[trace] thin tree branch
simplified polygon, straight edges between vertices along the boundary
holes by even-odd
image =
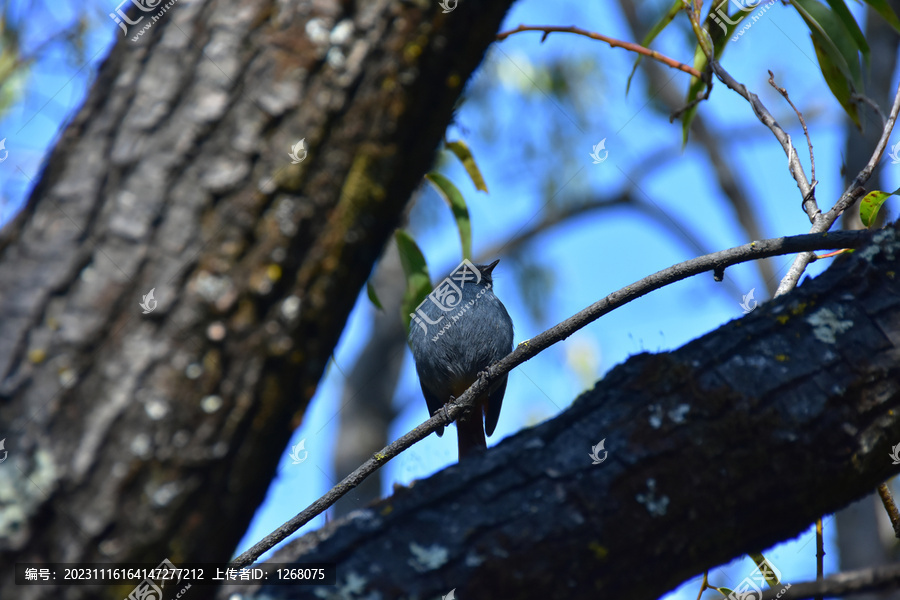
[[[811,197],[813,188],[808,181],[791,143],[790,138],[768,111],[756,95],[749,91],[746,86],[738,82],[716,61],[711,61],[713,71],[722,82],[747,100],[759,120],[770,129],[781,144],[789,160],[789,166],[806,204],[806,199]],[[865,193],[863,185],[869,178],[875,166],[880,160],[900,110],[900,86],[898,86],[891,112],[881,137],[868,163],[844,192],[841,197],[827,213],[820,212],[816,214],[810,233],[826,232],[840,215]],[[780,283],[776,295],[781,295],[795,287],[806,267],[815,258],[811,252],[804,252],[796,258],[789,271]]]
[[[768,81],[772,87],[779,91],[795,112],[803,129],[808,145],[811,164],[811,175],[812,181],[810,194],[807,198],[805,195],[802,203],[802,209],[808,214],[811,223],[814,222],[815,216],[821,212],[818,208],[814,193],[815,187],[817,183],[816,176],[814,155],[812,142],[802,113],[792,102],[786,89],[777,85],[774,79],[774,75],[770,69],[768,72],[770,76]]]
[[[682,71],[702,79],[702,74],[692,67],[662,54],[658,52],[635,43],[620,40],[573,26],[532,26],[520,25],[515,29],[503,32],[497,34],[497,41],[502,41],[513,34],[529,31],[543,32],[542,43],[553,32],[572,33],[605,42],[612,47],[619,47],[654,59],[668,66]]]
[[[827,231],[832,226],[839,216],[865,194],[863,186],[869,179],[875,167],[881,159],[900,111],[900,85],[898,86],[891,111],[884,128],[880,139],[869,161],[847,188],[840,198],[828,212],[819,214],[809,232],[818,233]],[[776,295],[785,293],[796,286],[806,267],[813,259],[813,255],[809,253],[801,253],[795,260],[788,272],[779,285]]]
[[[750,104],[758,119],[771,130],[783,148],[785,153],[789,160],[790,171],[800,190],[803,198],[811,197],[812,188],[804,172],[798,157],[790,141],[790,137],[783,129],[760,100],[757,95],[749,91],[745,85],[738,82],[722,67],[717,60],[712,60],[711,65],[714,73],[725,85],[746,99]]]
[[[897,507],[887,483],[882,483],[877,489],[890,520],[896,537],[900,539],[900,512]]]
[[[548,330],[520,344],[514,351],[482,373],[474,384],[454,402],[445,405],[444,409],[374,455],[319,499],[238,557],[231,563],[236,567],[246,566],[322,512],[387,462],[437,429],[455,420],[474,405],[475,399],[488,390],[491,383],[552,345],[567,338],[575,332],[613,310],[664,286],[707,271],[721,272],[727,267],[744,262],[785,254],[837,248],[859,247],[872,237],[872,232],[864,230],[809,235],[802,235],[758,241],[689,260],[660,271],[609,295]]]

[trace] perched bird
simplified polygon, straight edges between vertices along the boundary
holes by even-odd
[[[513,345],[513,323],[504,306],[493,292],[492,272],[499,260],[487,265],[474,265],[466,260],[423,301],[412,316],[409,339],[422,389],[429,411],[433,415],[447,403],[462,395],[485,369],[511,352]],[[485,432],[490,436],[496,427],[507,383],[507,375],[492,384],[489,391],[477,400],[474,408],[457,420],[459,459],[486,447]],[[440,437],[444,433],[442,427],[436,431]]]

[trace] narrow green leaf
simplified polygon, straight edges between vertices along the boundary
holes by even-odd
[[[900,32],[900,19],[886,0],[863,0],[880,15],[898,32]]]
[[[406,281],[406,290],[401,305],[401,317],[408,332],[411,319],[411,314],[432,290],[432,286],[427,264],[423,255],[415,242],[407,232],[398,229],[395,236]]]
[[[870,228],[875,222],[881,207],[888,198],[893,195],[897,195],[900,189],[893,192],[873,191],[867,194],[860,203],[859,212],[860,219],[866,228]]]
[[[673,4],[660,20],[655,23],[641,41],[640,45],[646,48],[668,25],[684,7],[683,0],[675,0]],[[631,72],[628,78],[626,88],[626,96],[630,89],[630,85],[638,67],[642,60],[643,56],[639,54],[634,64]]]
[[[822,48],[820,43],[816,37],[812,35],[812,41],[816,55],[820,65],[821,71],[826,82],[833,95],[838,101],[847,114],[853,121],[857,127],[861,126],[859,117],[859,113],[857,104],[851,101],[852,90],[849,82],[838,67],[832,62],[829,56]]]
[[[720,59],[727,44],[731,39],[734,32],[740,25],[749,13],[742,11],[738,14],[729,15],[731,3],[722,3],[718,6],[713,3],[704,23],[704,28],[708,30],[713,46],[713,52],[716,59]],[[698,104],[686,110],[682,115],[683,131],[683,146],[687,143],[691,124],[699,107]],[[687,104],[706,91],[706,85],[702,80],[692,77],[690,83],[686,100]],[[693,67],[701,72],[706,71],[708,64],[708,60],[699,44],[695,48]],[[724,13],[719,12],[724,6]],[[726,18],[722,18],[723,13]]]
[[[843,0],[827,0],[828,4],[831,8],[837,18],[852,37],[857,47],[862,53],[863,57],[868,65],[870,50],[864,35],[852,14]]]
[[[476,189],[488,193],[488,189],[482,175],[470,150],[462,140],[457,141],[449,142],[445,146],[452,152],[453,152],[462,163],[465,169],[475,185]]]
[[[687,143],[691,124],[699,106],[699,102],[686,110],[682,115],[683,143],[684,147]],[[690,83],[686,99],[686,103],[690,103],[700,95],[704,93],[707,87],[705,82],[698,78],[692,77]],[[694,67],[701,71],[705,70],[708,63],[708,60],[699,44],[695,47]]]
[[[756,564],[760,572],[765,578],[770,587],[774,587],[780,583],[776,572],[772,566],[761,553],[749,553],[749,555]]]
[[[384,310],[383,305],[382,305],[372,284],[371,281],[367,281],[367,294],[369,299],[376,308],[380,310]]]
[[[813,39],[829,57],[831,61],[852,84],[857,91],[863,92],[862,73],[858,53],[860,49],[854,41],[853,37],[835,13],[817,0],[789,0],[809,27]]]
[[[471,259],[471,225],[466,202],[456,186],[449,179],[438,173],[428,173],[425,177],[435,188],[451,208],[459,232],[462,248],[463,258]]]

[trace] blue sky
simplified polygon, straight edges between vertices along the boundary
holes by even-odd
[[[635,55],[602,43],[567,34],[553,34],[542,44],[538,33],[522,33],[493,46],[475,79],[489,91],[485,104],[464,102],[446,137],[468,142],[487,180],[490,194],[477,192],[457,162],[443,161],[442,170],[465,194],[472,218],[475,254],[513,236],[535,218],[551,198],[609,198],[635,182],[644,200],[697,233],[705,247],[716,251],[749,241],[712,178],[708,158],[691,143],[682,150],[680,121],[673,124],[648,108],[648,95],[640,69],[628,95],[624,92]],[[665,288],[615,311],[513,371],[498,427],[489,444],[559,414],[586,387],[585,368],[597,378],[635,353],[669,351],[741,315],[741,294],[754,289],[757,301],[766,300],[765,284],[752,264],[729,268],[730,287],[714,283],[711,275],[696,277]],[[666,227],[632,210],[620,208],[595,213],[546,232],[529,246],[528,259],[549,268],[552,278],[544,291],[545,313],[539,320],[525,305],[509,262],[502,259],[494,274],[496,290],[516,324],[515,342],[524,341],[608,294],[651,273],[699,254]],[[809,163],[799,124],[780,96],[767,83],[769,68],[807,117],[816,150],[819,206],[827,209],[844,188],[839,174],[844,141],[842,111],[825,86],[804,24],[793,10],[777,2],[725,51],[723,66],[758,95],[794,139],[804,166]],[[107,14],[116,8],[114,3],[94,0],[86,8],[91,19],[84,64],[74,64],[60,52],[42,54],[25,86],[24,98],[0,120],[0,139],[5,138],[9,158],[0,165],[0,223],[7,221],[23,203],[63,125],[79,107],[96,68],[122,34]],[[309,459],[295,466],[285,452],[278,474],[237,552],[243,551],[324,493],[344,475],[331,471],[342,384],[368,334],[373,307],[362,293],[311,407],[291,444],[304,440]],[[742,99],[719,83],[700,110],[712,129],[723,134],[728,161],[734,165],[768,237],[805,233],[810,227],[783,152]],[[522,24],[577,25],[625,40],[631,37],[614,3],[546,3],[524,0],[513,5],[503,29]],[[434,274],[446,272],[461,260],[459,241],[450,213],[433,191],[425,190],[412,214],[412,228]],[[420,479],[456,461],[455,433],[439,438],[431,436],[386,466],[388,485]],[[766,553],[790,582],[815,578],[815,545],[809,532]],[[428,417],[409,353],[394,400],[400,414],[390,432],[393,440]],[[590,68],[576,94],[580,108],[554,100],[541,79],[544,65],[554,61],[586,62]],[[653,48],[688,63],[693,53],[681,29],[672,28],[659,37]],[[747,558],[711,575],[716,584],[734,586],[754,568]],[[28,20],[63,25],[77,15],[55,6],[50,13],[39,4]],[[831,522],[826,522],[826,572],[835,572],[837,555]],[[642,2],[646,22],[653,22],[670,1]],[[593,145],[604,139],[609,158],[596,166],[589,156]],[[694,599],[700,582],[693,579],[669,597]],[[887,190],[900,187],[898,167],[886,162]],[[684,94],[689,76],[673,70],[671,84]],[[779,278],[785,273],[793,257],[774,258]],[[591,446],[607,435],[598,431],[595,440],[585,440],[586,461]],[[828,266],[822,260],[808,271],[814,275]],[[320,516],[301,531],[318,528],[324,521]],[[849,5],[862,23],[858,4]],[[897,208],[888,203],[891,219]]]

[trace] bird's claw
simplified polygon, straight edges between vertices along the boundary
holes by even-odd
[[[455,397],[451,396],[448,402],[440,407],[436,412],[435,410],[435,415],[440,415],[444,421],[443,426],[449,426],[453,421],[449,414],[448,410],[448,406],[455,402]]]

